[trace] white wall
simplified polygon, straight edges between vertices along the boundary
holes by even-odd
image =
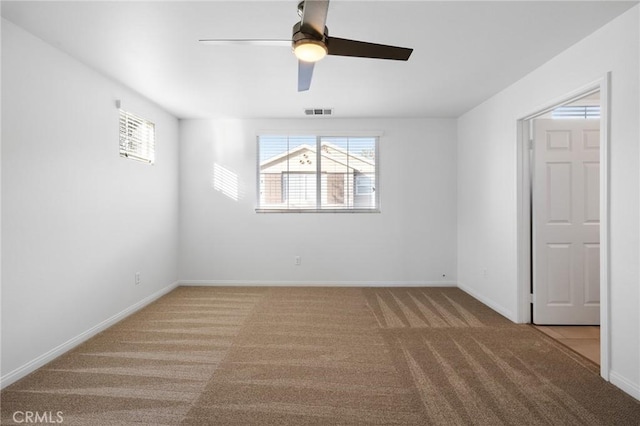
[[[640,276],[638,267],[640,222],[639,198],[640,188],[639,113],[639,7],[636,6],[595,33],[578,43],[513,85],[464,115],[458,120],[458,278],[460,286],[512,319],[516,321],[517,257],[517,179],[516,124],[518,120],[557,99],[612,72],[612,92],[610,152],[610,229],[611,351],[610,380],[640,399],[640,303],[639,290]],[[485,267],[488,273],[485,278],[482,271]]]
[[[185,120],[181,122],[180,181],[181,213],[180,282],[243,284],[314,284],[337,285],[383,284],[387,285],[456,284],[456,125],[455,120],[383,119],[316,119],[289,120]],[[255,213],[256,197],[256,136],[263,129],[295,132],[334,131],[384,131],[380,144],[380,191],[382,212],[361,214],[333,213]],[[237,176],[239,198],[235,200],[214,189],[213,173],[214,163]],[[294,256],[302,256],[302,265],[294,266]]]
[[[2,28],[2,376],[4,386],[56,354],[96,326],[169,286],[177,280],[178,211],[178,120],[142,98],[109,80],[3,19]],[[152,166],[118,157],[118,113],[114,101],[121,98],[122,106],[156,122],[156,164]],[[134,286],[135,271],[141,272],[142,284]]]

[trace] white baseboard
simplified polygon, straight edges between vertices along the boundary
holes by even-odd
[[[609,379],[611,383],[636,399],[640,401],[640,385],[632,382],[614,371],[609,371]]]
[[[458,283],[451,281],[274,281],[252,280],[179,280],[179,286],[272,286],[277,287],[281,286],[292,287],[456,287]]]
[[[176,288],[179,284],[177,281],[158,291],[127,308],[56,347],[1,377],[0,378],[0,389],[5,387],[27,375],[80,344],[135,312]]]
[[[498,313],[502,315],[513,322],[517,323],[516,315],[512,311],[501,306],[481,295],[472,289],[459,283],[458,283],[457,287],[464,291],[474,298],[486,305]]]

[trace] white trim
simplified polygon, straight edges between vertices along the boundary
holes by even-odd
[[[634,383],[629,380],[623,376],[614,371],[610,371],[609,374],[610,382],[617,387],[630,395],[640,401],[640,384]]]
[[[512,311],[502,306],[497,304],[493,301],[481,295],[469,287],[462,284],[458,283],[457,287],[465,292],[474,298],[487,306],[501,315],[505,317],[513,322],[517,322],[516,317]]]
[[[158,291],[94,326],[74,337],[23,365],[8,373],[0,378],[0,389],[5,387],[24,377],[87,340],[102,331],[112,326],[118,322],[149,304],[178,287],[179,283],[177,281]]]
[[[268,286],[279,287],[283,286],[292,287],[456,287],[457,283],[453,281],[325,281],[275,280],[271,281],[263,280],[179,280],[179,286]]]
[[[571,103],[601,90],[601,86],[605,80],[607,80],[610,73],[607,73],[605,76],[593,82],[573,91],[566,95],[557,98],[545,104],[537,109],[532,113],[520,119],[520,120],[525,121],[533,119],[552,111],[559,106]],[[601,117],[602,115],[602,109],[601,111]]]
[[[610,200],[609,190],[610,174],[610,162],[609,158],[611,127],[610,119],[611,101],[610,93],[611,77],[610,71],[599,81],[601,114],[600,123],[601,128],[600,133],[600,335],[600,356],[601,376],[606,380],[610,380],[610,353],[611,343],[610,338],[611,334],[610,295],[610,240],[610,222],[609,218]]]
[[[557,98],[517,121],[518,130],[517,139],[517,176],[518,182],[517,209],[518,235],[517,239],[518,263],[517,309],[516,316],[518,322],[531,322],[529,301],[527,296],[530,292],[531,285],[530,274],[530,193],[529,154],[529,132],[527,124],[533,119],[551,110],[555,107],[578,99],[596,91],[600,91],[601,116],[600,121],[600,252],[600,335],[601,368],[600,373],[603,379],[609,380],[610,372],[610,311],[609,262],[610,258],[609,237],[610,224],[609,219],[609,153],[611,128],[609,118],[611,73],[607,72],[603,77],[564,96]]]
[[[530,217],[531,205],[530,182],[531,177],[530,168],[530,137],[529,120],[518,120],[517,125],[518,136],[517,153],[518,168],[517,179],[517,210],[518,224],[517,247],[517,278],[519,284],[516,289],[517,304],[516,323],[532,323],[530,306],[531,302],[531,246],[530,219],[523,220]]]

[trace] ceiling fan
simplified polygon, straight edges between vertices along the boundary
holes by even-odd
[[[200,42],[211,44],[222,44],[291,45],[294,53],[298,60],[298,91],[309,91],[315,63],[328,55],[408,61],[413,49],[339,38],[329,36],[327,27],[325,26],[328,9],[329,0],[303,0],[298,5],[298,14],[302,20],[293,26],[292,40],[272,39],[201,39]]]

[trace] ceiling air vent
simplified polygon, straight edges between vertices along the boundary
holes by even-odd
[[[312,116],[323,116],[332,115],[333,111],[333,109],[329,108],[308,108],[304,110],[305,114],[305,115]]]

